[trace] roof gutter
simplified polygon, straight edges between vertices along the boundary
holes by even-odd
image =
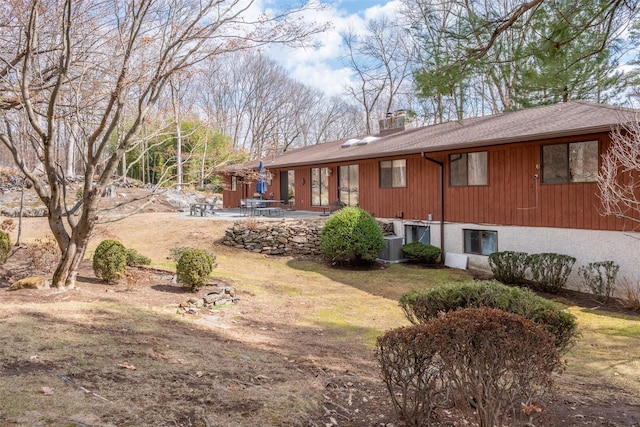
[[[452,144],[440,146],[422,147],[393,151],[387,151],[368,153],[364,155],[354,154],[347,156],[325,158],[321,161],[317,160],[300,160],[292,162],[281,161],[277,156],[270,167],[280,169],[316,165],[323,162],[336,162],[366,160],[374,159],[393,156],[399,156],[420,154],[425,155],[429,153],[437,153],[454,150],[463,150],[467,149],[503,145],[515,143],[541,142],[549,139],[587,135],[593,133],[602,133],[611,132],[613,125],[599,125],[590,127],[564,131],[554,131],[537,134],[529,134],[497,139],[486,139],[458,144]]]
[[[440,182],[439,186],[440,196],[440,227],[441,259],[441,263],[444,263],[445,257],[445,243],[444,222],[445,218],[444,197],[444,163],[429,157],[426,152],[422,152],[422,157],[426,160],[436,164],[440,167]]]

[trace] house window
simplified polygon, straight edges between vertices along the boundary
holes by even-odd
[[[489,255],[497,251],[498,246],[497,231],[476,230],[464,229],[464,252],[474,254]]]
[[[329,170],[328,168],[311,168],[311,206],[325,206],[329,205],[329,196],[328,192],[329,188],[328,184]]]
[[[338,167],[339,195],[339,200],[349,206],[358,206],[359,202],[359,169],[358,165],[348,165]]]
[[[598,150],[598,140],[582,142],[546,145],[542,146],[542,182],[547,184],[593,182],[597,181],[599,155]]]
[[[476,186],[488,184],[488,152],[484,152],[477,152],[457,154],[452,154],[449,156],[450,176],[450,186]]]
[[[386,161],[382,161],[379,163],[380,173],[380,187],[383,188],[406,187],[406,159],[399,159],[401,160]]]
[[[405,244],[413,243],[417,242],[426,244],[430,244],[430,226],[412,225],[405,225]]]
[[[237,191],[237,176],[231,176],[231,191]]]

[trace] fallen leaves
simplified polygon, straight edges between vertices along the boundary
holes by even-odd
[[[44,395],[54,395],[54,390],[56,389],[45,386],[43,386],[38,389],[38,392]]]
[[[129,362],[125,361],[117,365],[119,367],[131,370],[137,370],[136,366],[128,363]]]

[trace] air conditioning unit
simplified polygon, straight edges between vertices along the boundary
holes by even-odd
[[[404,259],[402,255],[403,238],[399,236],[384,236],[385,245],[383,249],[380,253],[378,257],[381,261],[391,263],[401,262]]]

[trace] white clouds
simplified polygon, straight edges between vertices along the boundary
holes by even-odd
[[[366,24],[366,19],[372,19],[384,13],[391,13],[397,9],[397,1],[369,0],[340,0],[322,3],[325,7],[321,10],[314,10],[303,18],[311,22],[327,22],[331,24],[331,28],[313,39],[315,47],[297,48],[288,48],[280,46],[270,48],[268,54],[284,66],[293,78],[308,86],[323,90],[328,96],[343,94],[345,86],[350,83],[351,71],[341,64],[341,33],[350,30],[358,33],[363,32]],[[319,0],[310,0],[311,5],[319,5]],[[270,2],[269,6],[273,6],[274,2]]]

